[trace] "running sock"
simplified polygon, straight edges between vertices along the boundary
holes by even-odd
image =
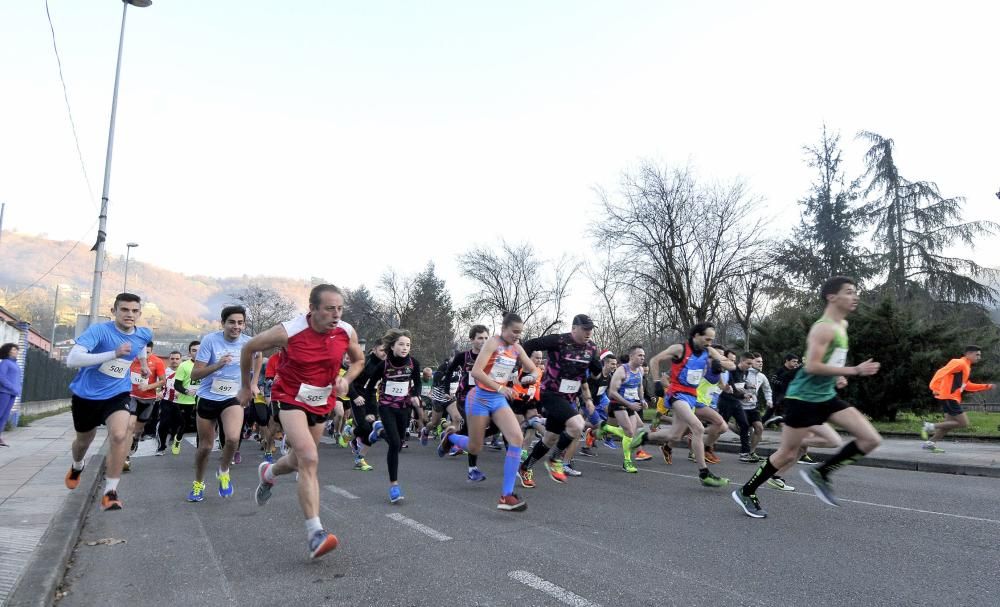
[[[217,469],[217,473],[218,475],[230,473],[228,468],[224,470],[221,467]]]
[[[532,450],[529,456],[523,465],[525,469],[530,469],[535,463],[543,458],[547,454],[551,447],[546,446],[543,440],[539,440]]]
[[[769,456],[765,461],[755,472],[749,481],[742,487],[741,491],[742,495],[748,497],[755,494],[756,490],[767,480],[775,475],[779,470],[772,465]]]
[[[105,494],[116,490],[119,483],[120,478],[106,478],[105,490]]]
[[[618,426],[611,426],[610,424],[604,423],[601,427],[601,432],[612,434],[622,439],[626,437],[626,434],[622,428]]]
[[[573,437],[564,431],[565,432],[560,433],[556,446],[556,450],[561,453],[565,451],[574,441]]]
[[[513,493],[522,451],[521,447],[508,446],[504,463],[504,474],[502,492],[503,497]]]
[[[828,479],[829,474],[842,467],[853,463],[861,459],[865,454],[857,445],[856,441],[851,441],[845,445],[835,454],[823,464],[816,469],[824,479]]]
[[[323,529],[322,525],[318,516],[316,517],[310,518],[305,521],[305,524],[307,532],[307,539],[311,539],[313,534],[318,531],[322,531]]]
[[[478,455],[470,453],[467,452],[468,460],[470,468],[471,467],[477,467],[478,463]]]
[[[84,468],[84,462],[82,461],[76,462],[78,461],[74,461],[72,464],[72,468],[77,471],[82,471]]]
[[[449,435],[449,441],[455,446],[467,451],[468,444],[469,438],[465,435],[456,434],[452,433],[454,434]]]
[[[273,464],[266,467],[264,473],[264,480],[271,483],[275,482],[276,478],[273,471],[274,466]]]
[[[707,467],[699,469],[699,478],[702,479],[706,479],[709,474],[709,469]]]

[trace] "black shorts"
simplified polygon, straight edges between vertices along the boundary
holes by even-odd
[[[85,433],[105,424],[108,417],[117,411],[129,411],[131,398],[130,393],[126,392],[107,399],[99,400],[86,399],[73,394],[71,401],[71,411],[75,432]]]
[[[630,415],[637,415],[638,413],[634,411],[625,405],[617,402],[613,400],[610,400],[607,406],[607,415],[609,420],[614,418],[615,411],[622,411]]]
[[[559,434],[565,430],[566,422],[573,417],[579,414],[576,404],[571,402],[565,397],[558,393],[547,392],[543,392],[540,401],[540,408],[544,409],[546,418],[546,422],[545,426],[547,431]]]
[[[758,409],[745,409],[744,411],[746,415],[748,423],[752,424],[755,423],[762,423],[761,415]]]
[[[247,408],[246,420],[251,424],[256,424],[260,427],[267,426],[270,420],[271,414],[271,407],[265,403],[256,403],[256,402]]]
[[[528,410],[537,408],[537,401],[531,400],[513,399],[515,400],[510,401],[510,408],[515,414],[523,417],[526,416]]]
[[[443,402],[435,400],[432,403],[432,408],[433,412],[440,413],[444,413],[448,407],[453,401],[451,400],[445,401]]]
[[[820,402],[811,402],[788,398],[783,401],[785,411],[784,424],[793,428],[805,428],[826,423],[831,415],[851,407],[847,402],[835,397],[829,400]]]
[[[304,413],[306,417],[307,423],[310,428],[314,426],[324,424],[327,416],[326,414],[316,414],[306,410],[305,408],[299,405],[282,402],[278,403],[280,411],[300,411]]]
[[[954,416],[958,416],[965,412],[964,411],[959,402],[953,400],[935,399],[935,402],[942,407],[942,410],[945,415]]]
[[[153,411],[156,399],[141,399],[130,395],[129,409],[130,415],[137,417],[137,421],[144,422],[148,421]]]
[[[215,421],[219,419],[223,411],[228,408],[233,406],[238,407],[242,406],[236,398],[231,398],[220,401],[216,401],[209,399],[199,398],[196,405],[197,409],[196,412],[197,416],[203,419]]]

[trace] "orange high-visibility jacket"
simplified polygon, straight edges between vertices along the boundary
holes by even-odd
[[[976,384],[968,381],[972,366],[966,358],[962,358],[952,359],[949,363],[935,373],[929,385],[936,399],[956,401],[961,404],[963,391],[968,392],[976,392],[988,390],[993,388],[993,384]]]

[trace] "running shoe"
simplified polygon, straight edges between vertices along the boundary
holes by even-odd
[[[461,455],[465,453],[465,451],[457,446],[453,446],[448,453],[448,457],[456,457]]]
[[[265,451],[263,457],[264,461],[269,464],[273,464],[274,462],[273,452],[269,451]]]
[[[644,449],[638,448],[633,458],[635,462],[636,461],[648,461],[654,458],[653,456],[643,450]]]
[[[497,509],[508,511],[522,511],[526,509],[526,502],[515,494],[505,496],[501,496],[497,505]]]
[[[117,510],[121,510],[123,507],[123,503],[118,497],[117,491],[109,491],[103,495],[100,507],[102,511]]]
[[[632,461],[625,461],[623,464],[623,468],[626,472],[631,473],[637,473],[638,469]]]
[[[194,481],[193,484],[192,489],[187,498],[187,501],[192,502],[202,502],[204,498],[205,483],[200,481]]]
[[[353,469],[360,471],[370,471],[374,468],[367,463],[365,459],[361,457],[356,457],[354,463]]]
[[[419,439],[421,446],[427,446],[429,441],[429,431],[426,426],[420,430],[420,434]]]
[[[126,457],[126,458],[123,465],[122,472],[130,472],[131,470],[131,462],[130,457]]]
[[[258,473],[259,483],[255,492],[255,501],[258,506],[262,506],[271,498],[271,491],[275,483],[266,480],[266,471],[272,464],[263,461],[258,467]]]
[[[585,432],[585,448],[589,450],[594,447],[595,438],[594,433],[592,428],[587,428]]]
[[[369,443],[374,444],[378,441],[379,435],[383,429],[383,424],[380,419],[374,422],[372,431],[369,435]]]
[[[672,464],[672,451],[671,447],[665,444],[660,447],[662,456],[665,463],[668,465]]]
[[[391,485],[389,491],[389,496],[390,502],[394,504],[399,502],[403,500],[404,498],[402,490],[399,485]]]
[[[134,455],[136,452],[138,448],[139,443],[139,439],[134,437],[130,447],[129,454],[129,456]]]
[[[610,449],[618,449],[618,447],[611,436],[605,438],[602,442],[603,445]]]
[[[245,428],[243,434],[243,440],[248,440],[252,437],[252,432],[251,428]]]
[[[739,461],[743,463],[760,463],[763,459],[753,453],[742,453],[739,457]]]
[[[496,440],[490,442],[488,446],[493,450],[499,451],[504,449],[504,447],[502,441]]]
[[[596,457],[596,453],[594,452],[592,448],[584,446],[580,448],[578,452],[581,456],[588,457]]]
[[[695,458],[694,454],[692,450],[689,450],[688,454],[687,459],[692,462],[695,462]]]
[[[79,470],[75,470],[71,465],[70,471],[66,475],[64,481],[67,488],[71,490],[75,489],[79,485],[79,481],[81,474],[82,476],[83,469]]]
[[[925,441],[928,441],[931,433],[935,432],[935,428],[934,424],[926,421],[922,422],[922,428],[920,434],[921,438]]]
[[[561,484],[567,482],[567,477],[563,470],[563,464],[561,460],[550,460],[545,461],[545,467],[548,472],[551,479],[556,482]]]
[[[736,489],[731,494],[733,499],[742,509],[747,516],[753,518],[767,518],[767,512],[761,508],[757,495],[743,496],[741,489]]]
[[[309,541],[310,559],[317,559],[332,551],[338,547],[338,540],[335,535],[324,530],[317,530],[312,536]]]
[[[440,457],[444,457],[449,451],[449,444],[448,437],[455,432],[450,427],[444,431],[444,432],[437,448],[437,455]],[[457,447],[452,447],[451,450],[457,449]]]
[[[344,425],[341,435],[344,436],[349,436],[353,437],[353,426],[349,423]]]
[[[357,458],[360,454],[360,449],[357,442],[356,436],[349,441],[349,445],[352,451],[352,454]]]
[[[242,459],[241,456],[240,451],[236,451],[234,454],[232,462],[233,465],[237,465],[241,463]]]
[[[715,454],[714,449],[705,448],[704,456],[705,462],[712,465],[721,463],[721,459]]]
[[[172,444],[171,451],[172,455],[179,455],[181,450],[181,442],[179,439],[175,439]]]
[[[922,445],[922,449],[930,451],[932,453],[944,453],[945,451],[944,449],[937,447],[935,443],[931,441],[927,441]]]
[[[807,453],[800,457],[797,463],[805,465],[815,465],[819,463],[818,461],[813,458]]]
[[[816,495],[823,502],[831,506],[839,506],[839,502],[833,492],[829,481],[822,476],[818,469],[814,468],[803,470],[798,471],[803,479],[813,488]]]
[[[340,433],[337,437],[337,445],[341,448],[347,448],[348,442],[346,438],[344,433]]]
[[[563,471],[567,476],[572,477],[578,477],[582,476],[582,472],[576,469],[572,466],[572,462],[568,462],[563,465]]]
[[[480,482],[486,480],[486,475],[480,471],[479,467],[472,467],[468,472],[468,480],[471,482]]]
[[[766,482],[767,485],[780,491],[784,491],[789,492],[795,491],[794,486],[788,485],[781,477],[776,476],[769,478]]]
[[[700,479],[702,484],[705,486],[714,487],[723,487],[729,484],[729,479],[727,478],[720,477],[709,471],[706,477]]]
[[[769,418],[764,424],[765,428],[771,425],[776,425],[780,424],[783,420],[783,416],[779,415]]]
[[[156,456],[164,456],[166,453],[166,446],[162,446],[164,447],[158,447],[155,453],[153,454]]]
[[[408,448],[408,442],[404,440],[401,443],[401,448]]]
[[[231,479],[230,474],[227,470],[226,472],[217,472],[216,477],[219,482],[218,492],[220,497],[225,498],[233,496],[234,488]]]
[[[533,470],[519,467],[518,474],[518,479],[520,483],[523,488],[533,488],[536,486],[533,477]]]

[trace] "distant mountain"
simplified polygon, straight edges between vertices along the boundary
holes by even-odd
[[[50,327],[56,286],[60,285],[58,314],[60,324],[74,325],[76,313],[88,313],[94,261],[88,242],[77,245],[50,275],[40,281],[10,304],[11,299],[34,282],[73,247],[73,241],[54,241],[44,237],[4,231],[0,245],[0,305],[19,308],[35,324]],[[223,305],[232,301],[230,295],[252,284],[265,285],[292,301],[305,303],[311,286],[308,281],[277,277],[254,276],[226,277],[190,276],[133,260],[129,264],[128,289],[142,296],[144,305],[143,324],[157,329],[157,335],[183,337],[198,335],[217,327],[216,316]],[[123,281],[124,256],[108,256],[103,280],[101,312],[105,313]]]

